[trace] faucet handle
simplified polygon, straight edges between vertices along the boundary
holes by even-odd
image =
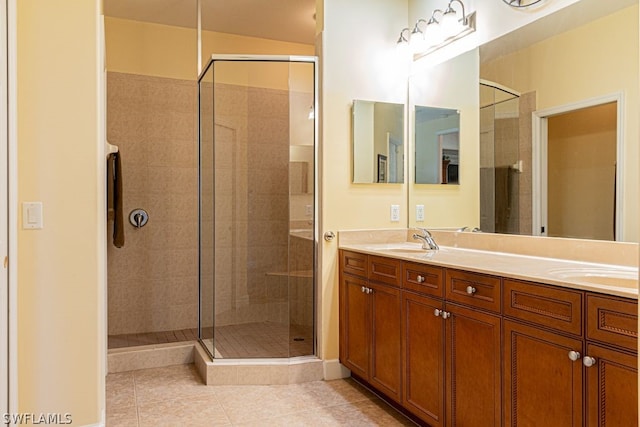
[[[432,237],[432,236],[429,230],[425,228],[420,227],[416,227],[415,230],[422,232],[423,237]]]

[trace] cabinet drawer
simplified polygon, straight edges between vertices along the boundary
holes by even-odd
[[[406,289],[441,298],[444,296],[444,287],[443,285],[444,273],[442,268],[434,267],[418,263],[404,262],[402,267],[403,275],[402,287]]]
[[[479,308],[496,312],[501,312],[501,278],[475,273],[446,269],[445,291],[446,299]]]
[[[637,353],[638,317],[638,312],[637,301],[619,298],[607,297],[587,293],[587,331],[586,335],[588,340],[594,340],[622,347]]]
[[[582,335],[582,308],[583,292],[575,291],[548,286],[505,279],[503,285],[503,311],[505,315],[531,322],[560,331],[578,335]]]
[[[368,265],[368,255],[355,252],[340,250],[340,270],[343,272],[362,277],[367,279]]]
[[[376,256],[369,256],[369,280],[376,281],[400,287],[401,279],[401,261],[396,259]]]

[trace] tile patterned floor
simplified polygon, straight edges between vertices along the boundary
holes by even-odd
[[[308,327],[270,322],[258,322],[216,327],[216,357],[231,358],[270,358],[303,356],[313,354],[313,337],[312,328]],[[166,331],[134,334],[112,335],[108,337],[108,349],[146,345],[190,341],[196,341],[198,336],[197,329],[183,329],[185,330]],[[205,338],[211,336],[211,328],[206,328],[202,331]]]
[[[191,329],[176,330],[155,332],[130,334],[112,335],[108,335],[108,349],[118,348],[156,344],[171,343],[189,341],[196,341],[198,338],[198,331],[195,327]]]
[[[207,386],[202,383],[193,365],[180,365],[168,367],[112,374],[107,375],[107,427],[184,426],[390,426],[410,426],[415,425],[351,379],[276,386]]]

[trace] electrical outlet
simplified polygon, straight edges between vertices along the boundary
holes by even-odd
[[[400,220],[400,206],[398,205],[391,205],[391,213],[390,218],[392,222],[399,222]]]
[[[425,214],[424,205],[416,205],[416,221],[424,221],[425,217],[424,219]]]

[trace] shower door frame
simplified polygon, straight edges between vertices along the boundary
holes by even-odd
[[[314,181],[313,270],[313,350],[311,355],[301,357],[317,356],[319,350],[320,322],[318,318],[320,311],[318,307],[320,300],[319,296],[318,275],[319,260],[318,239],[320,227],[319,204],[321,200],[320,193],[319,177],[320,163],[319,134],[318,83],[319,77],[318,56],[280,55],[223,54],[222,54],[213,54],[202,68],[198,78],[198,214],[199,218],[198,224],[198,340],[200,345],[213,361],[216,357],[209,350],[202,338],[202,262],[201,258],[202,232],[202,164],[201,152],[202,130],[200,123],[201,102],[200,83],[211,67],[213,80],[215,86],[215,74],[214,65],[216,61],[229,62],[253,62],[282,63],[308,63],[313,65],[313,93],[314,129],[313,133],[314,143]],[[213,316],[212,347],[215,353],[215,302],[213,308]],[[212,136],[215,145],[215,99],[212,106],[213,123]],[[215,294],[215,264],[213,268],[214,280],[214,296]],[[215,173],[213,179],[213,189],[215,195]],[[213,206],[213,215],[215,219],[215,200]],[[215,242],[215,226],[213,232],[213,241]],[[213,247],[213,255],[215,260],[215,243]]]

